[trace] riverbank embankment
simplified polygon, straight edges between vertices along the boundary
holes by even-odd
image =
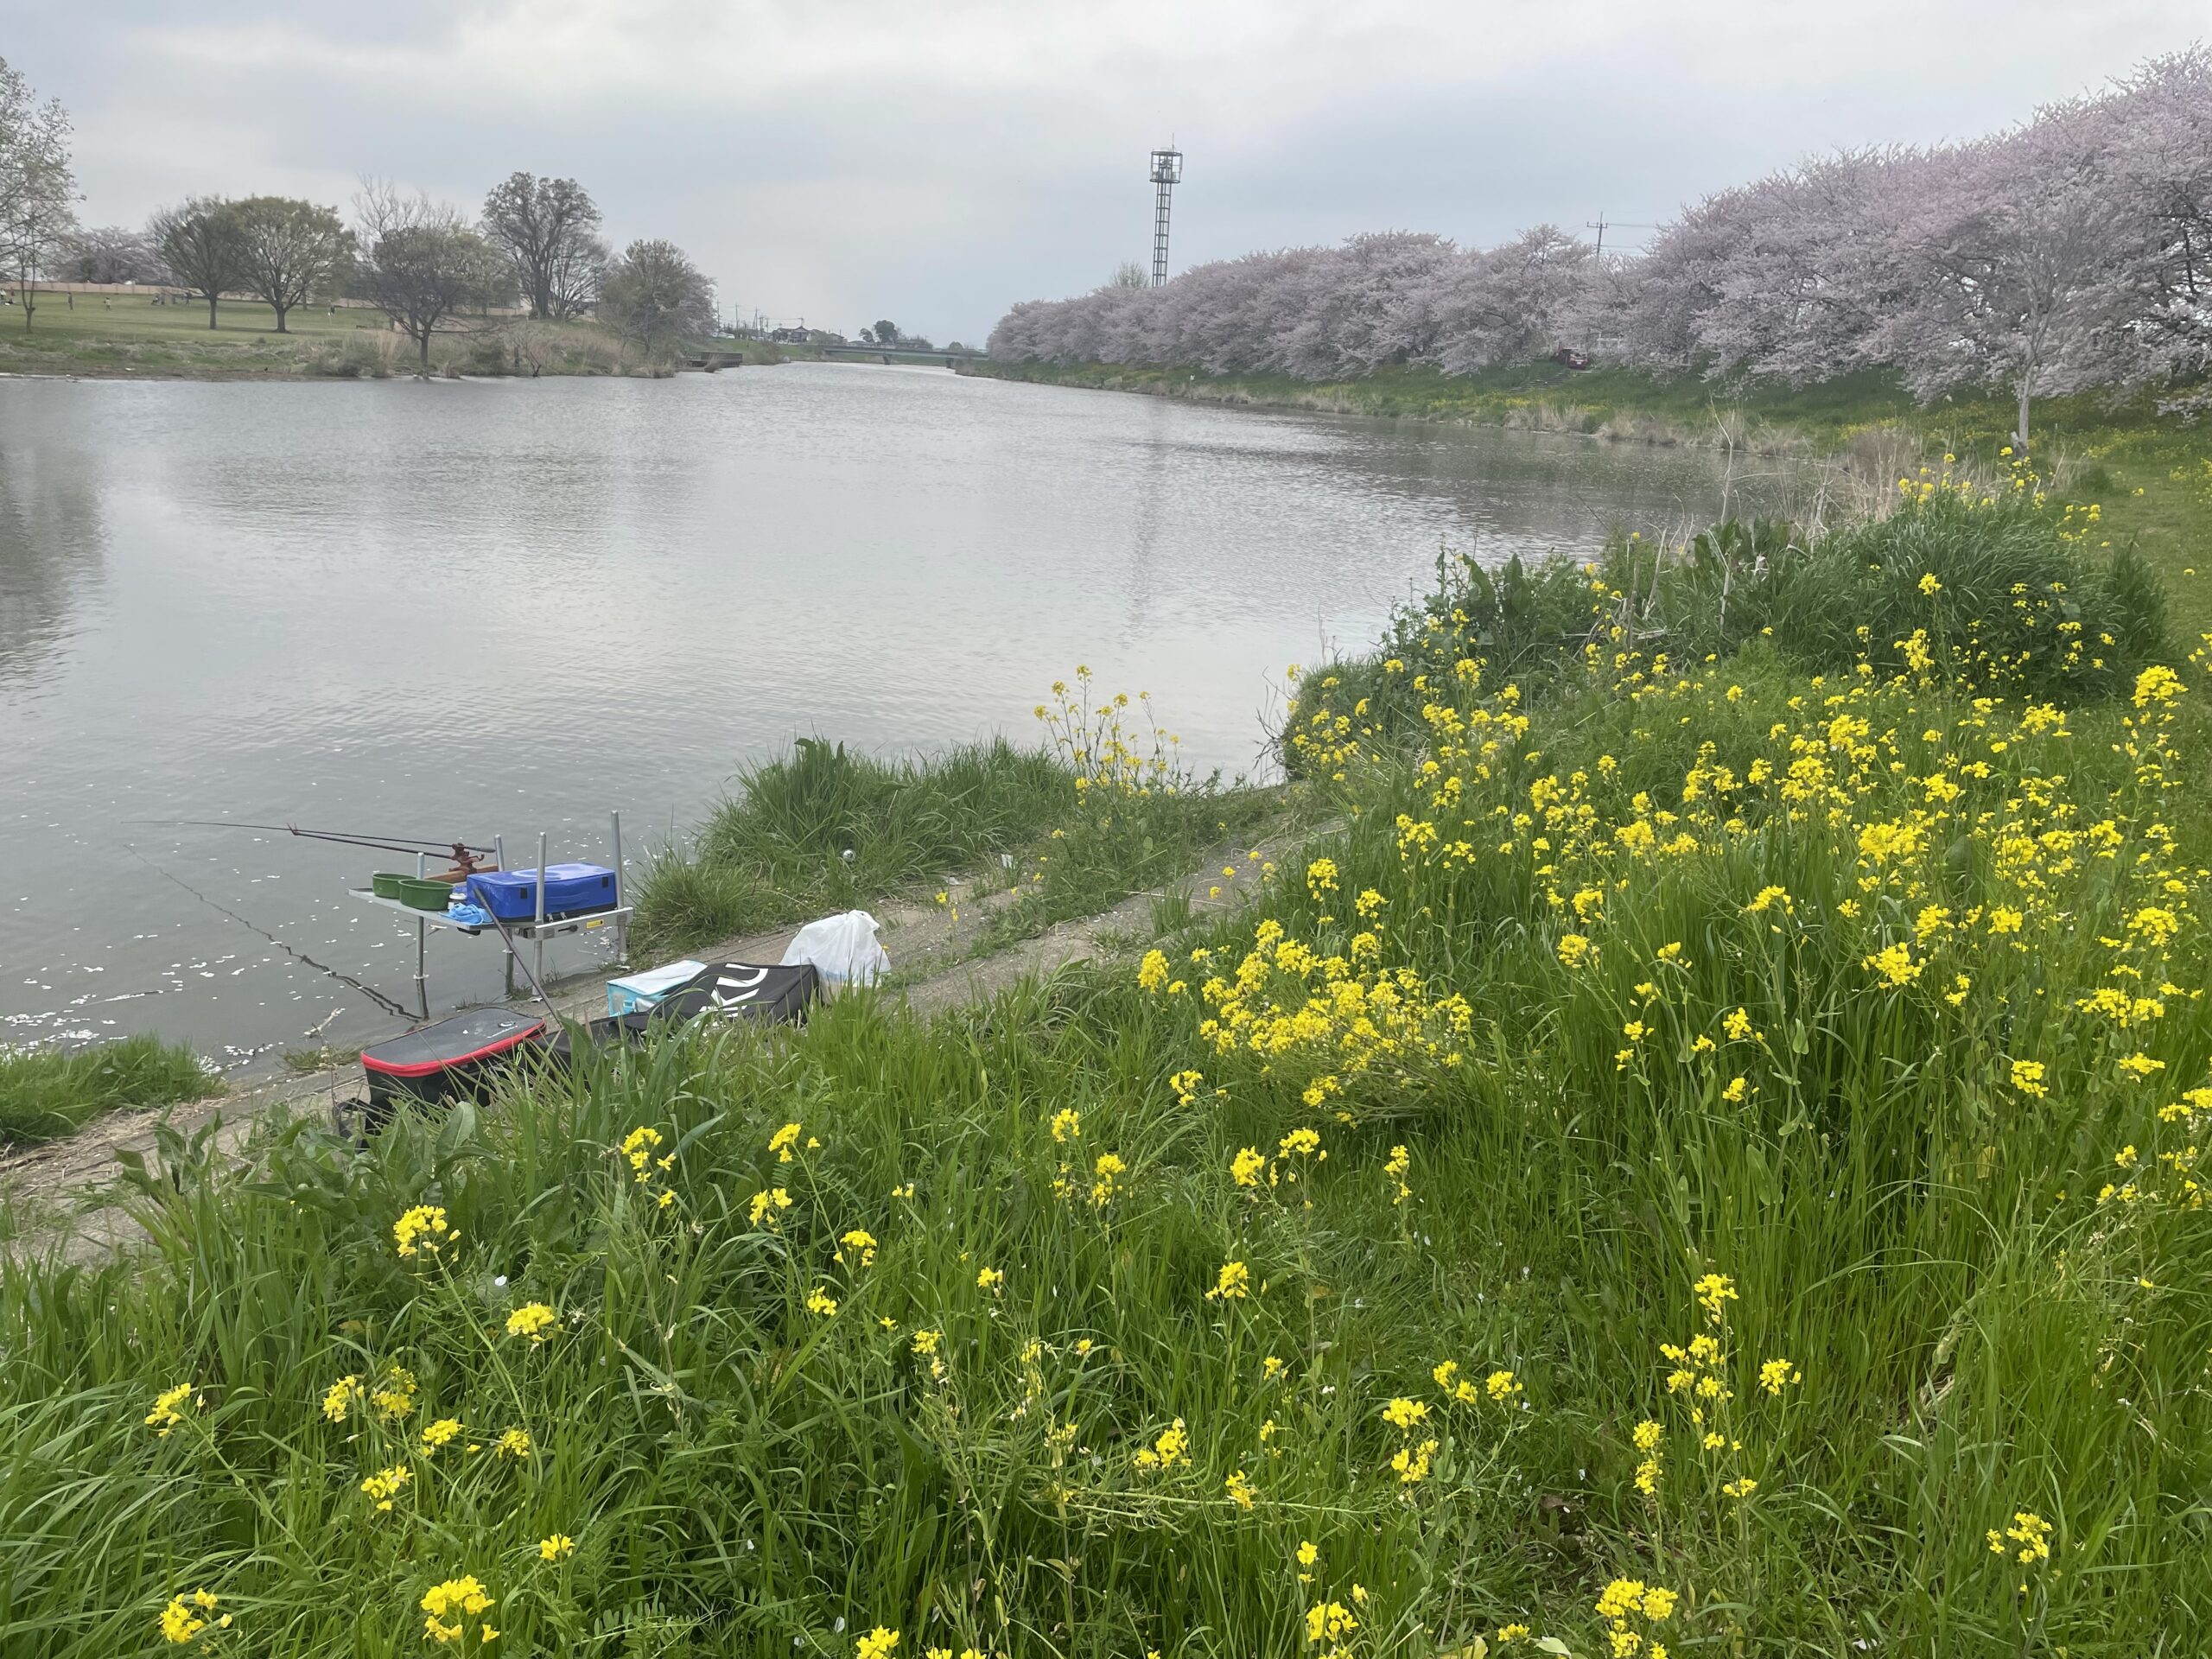
[[[41,295],[28,330],[17,308],[1,313],[10,326],[0,327],[0,374],[118,378],[258,379],[378,378],[423,373],[418,347],[377,311],[351,305],[305,305],[293,308],[281,334],[270,308],[259,302],[226,300],[211,327],[206,305],[89,292],[74,296]],[[608,329],[589,321],[546,321],[495,315],[460,319],[431,340],[428,372],[441,376],[592,376],[667,372],[670,364],[647,361]],[[785,361],[786,349],[762,341],[718,340],[712,349],[753,364]]]

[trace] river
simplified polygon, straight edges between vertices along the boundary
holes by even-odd
[[[338,975],[410,1001],[414,929],[346,895],[390,855],[148,820],[226,818],[416,836],[505,837],[516,865],[550,830],[556,857],[606,859],[608,809],[620,807],[631,861],[694,823],[741,765],[813,733],[891,754],[1006,731],[1027,741],[1039,696],[1084,662],[1106,690],[1148,690],[1193,760],[1236,773],[1264,766],[1263,721],[1285,664],[1364,645],[1447,545],[1486,558],[1596,546],[1610,525],[1676,526],[1718,506],[1719,481],[1703,455],[1538,435],[1212,407],[864,365],[798,364],[664,380],[251,383],[0,380],[0,1042],[76,1041],[147,1030],[191,1042],[226,1068],[314,1043],[354,1044],[393,1027],[390,1014]],[[433,935],[429,987],[439,1008],[498,994],[497,944]],[[591,966],[589,946],[559,946],[563,971]]]

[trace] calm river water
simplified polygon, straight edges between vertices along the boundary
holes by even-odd
[[[893,368],[802,364],[669,380],[232,384],[0,381],[0,1041],[78,1040],[146,1030],[191,1041],[226,1066],[315,1040],[350,1045],[392,1028],[390,1015],[324,967],[411,1000],[413,928],[346,897],[390,855],[232,831],[151,827],[137,820],[226,817],[420,836],[507,837],[511,863],[528,863],[543,828],[560,856],[605,860],[608,808],[620,806],[631,856],[694,823],[739,765],[815,732],[889,754],[1007,731],[1027,741],[1044,689],[1084,661],[1105,689],[1147,690],[1193,758],[1232,772],[1260,768],[1271,673],[1368,640],[1446,544],[1490,558],[1595,545],[1611,524],[1665,524],[1716,505],[1719,483],[1700,456],[1523,435],[1219,409]],[[429,987],[440,1008],[498,994],[497,943],[433,935]],[[590,965],[572,943],[560,968]]]

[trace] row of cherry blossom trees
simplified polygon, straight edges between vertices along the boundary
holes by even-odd
[[[1391,232],[1199,265],[1157,289],[1110,285],[1072,300],[1017,304],[990,335],[989,353],[999,359],[1189,366],[1214,373],[1279,372],[1316,380],[1357,376],[1390,364],[1427,364],[1455,375],[1567,352],[1655,371],[1809,383],[1866,367],[1890,368],[1923,399],[1962,388],[2005,391],[2016,400],[2023,443],[2033,398],[2099,387],[2157,387],[2175,402],[2204,401],[2212,366],[2212,52],[2202,46],[2149,61],[2104,92],[2046,107],[2017,129],[1968,143],[1837,152],[1707,198],[1662,227],[1640,256],[1605,255],[1548,224],[1495,249],[1463,249],[1436,235]]]

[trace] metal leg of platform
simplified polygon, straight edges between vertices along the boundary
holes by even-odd
[[[516,995],[514,978],[515,962],[511,943],[506,945],[503,957],[504,992],[506,1000],[512,1000]],[[507,868],[504,848],[504,836],[494,835],[494,866],[503,873]]]
[[[426,952],[428,925],[419,918],[416,923],[417,937],[417,961],[414,977],[421,1017],[426,1021],[429,1014],[427,985]],[[418,853],[416,874],[419,879],[423,876],[426,867],[424,855]]]
[[[621,830],[620,809],[611,810],[612,861],[614,875],[614,903],[619,912],[626,906],[626,884],[623,863]],[[627,943],[627,917],[625,913],[617,921],[616,963],[626,966],[628,963]]]
[[[541,830],[539,840],[533,938],[535,955],[535,982],[541,988],[544,983],[543,950],[543,930],[546,918],[546,874],[549,839],[548,832]]]

